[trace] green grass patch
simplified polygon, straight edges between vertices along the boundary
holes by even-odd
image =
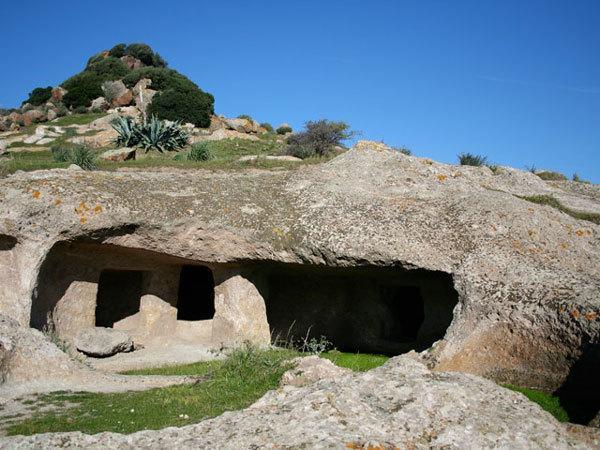
[[[26,435],[46,432],[79,431],[92,434],[104,431],[128,433],[146,429],[158,429],[170,426],[183,426],[216,416],[226,411],[242,409],[250,405],[268,391],[277,387],[284,372],[291,367],[288,361],[303,354],[296,351],[285,349],[260,350],[250,347],[237,350],[225,359],[125,372],[130,375],[184,375],[201,377],[201,381],[195,384],[153,389],[148,391],[105,394],[60,392],[41,396],[38,400],[39,404],[53,405],[58,407],[48,412],[39,413],[7,428],[7,433],[11,435],[21,434]],[[357,371],[365,371],[383,364],[388,358],[380,355],[354,354],[332,351],[320,355],[339,365]]]
[[[557,199],[549,195],[536,195],[532,196],[516,196],[522,199],[541,205],[547,205],[557,209],[579,220],[585,220],[596,224],[600,224],[600,214],[581,211],[571,209],[565,206]]]
[[[107,115],[106,113],[86,113],[84,114],[74,114],[66,116],[59,118],[55,121],[47,123],[46,125],[53,126],[61,126],[84,125],[90,123],[99,118],[103,117]]]
[[[284,363],[297,353],[286,350],[261,350],[247,348],[234,351],[227,359],[217,363],[210,363],[208,367],[195,367],[206,379],[195,384],[167,387],[138,392],[104,394],[90,393],[70,393],[50,394],[42,397],[43,402],[53,404],[76,404],[70,408],[36,414],[22,422],[9,427],[6,432],[10,435],[65,431],[80,431],[91,434],[106,431],[129,433],[146,429],[158,429],[171,426],[181,426],[219,415],[226,411],[242,409],[250,405],[268,391],[277,387],[282,375],[291,365]],[[190,371],[189,367],[178,371]]]
[[[368,354],[351,353],[341,352],[334,350],[321,354],[321,357],[328,359],[338,366],[348,368],[354,371],[360,372],[369,370],[383,365],[389,358],[388,356]]]
[[[566,410],[561,406],[559,398],[547,393],[541,391],[507,384],[502,385],[509,389],[523,394],[531,401],[538,404],[543,409],[553,415],[559,422],[569,422],[570,418]]]

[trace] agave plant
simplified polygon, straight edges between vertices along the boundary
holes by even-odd
[[[188,141],[188,134],[181,126],[179,122],[171,122],[157,119],[154,115],[150,120],[139,123],[128,117],[120,117],[114,120],[111,124],[118,134],[115,143],[120,146],[133,147],[141,147],[147,151],[154,148],[161,152],[175,150],[184,147]]]
[[[111,126],[117,131],[118,135],[115,140],[115,144],[119,146],[132,147],[136,146],[139,142],[139,137],[137,132],[138,126],[134,120],[130,117],[119,117],[111,122]]]
[[[188,142],[188,134],[181,126],[179,121],[175,122],[164,121],[152,116],[150,120],[145,122],[139,126],[139,130],[137,134],[140,142],[137,145],[143,148],[147,151],[152,148],[155,148],[161,152],[175,150],[184,147]]]

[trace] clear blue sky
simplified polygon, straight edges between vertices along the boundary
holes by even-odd
[[[366,138],[411,148],[417,155],[454,163],[458,152],[486,154],[492,161],[521,168],[531,164],[600,182],[600,0],[533,0],[359,1],[355,0],[241,1],[51,1],[3,2],[0,23],[0,44],[3,67],[0,71],[0,106],[17,106],[35,86],[55,85],[82,68],[89,56],[120,42],[147,42],[176,69],[191,78],[203,89],[215,94],[217,112],[233,117],[243,113],[275,125],[286,121],[297,129],[305,120],[323,118],[346,121]]]

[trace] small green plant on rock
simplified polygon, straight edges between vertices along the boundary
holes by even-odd
[[[79,145],[71,148],[60,146],[55,146],[51,147],[51,151],[52,157],[55,162],[63,163],[67,162],[75,164],[85,170],[96,170],[97,168],[95,154],[85,146]]]
[[[458,155],[459,164],[462,165],[475,166],[479,167],[480,166],[487,165],[487,157],[470,153],[462,153]]]
[[[193,144],[191,150],[187,156],[187,159],[193,161],[205,161],[213,159],[213,155],[207,142],[200,142]]]

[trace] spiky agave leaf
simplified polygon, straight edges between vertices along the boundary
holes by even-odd
[[[119,146],[132,147],[136,146],[139,142],[139,135],[137,131],[138,126],[135,122],[131,117],[118,117],[111,122],[111,126],[117,131],[118,135],[114,142]]]

